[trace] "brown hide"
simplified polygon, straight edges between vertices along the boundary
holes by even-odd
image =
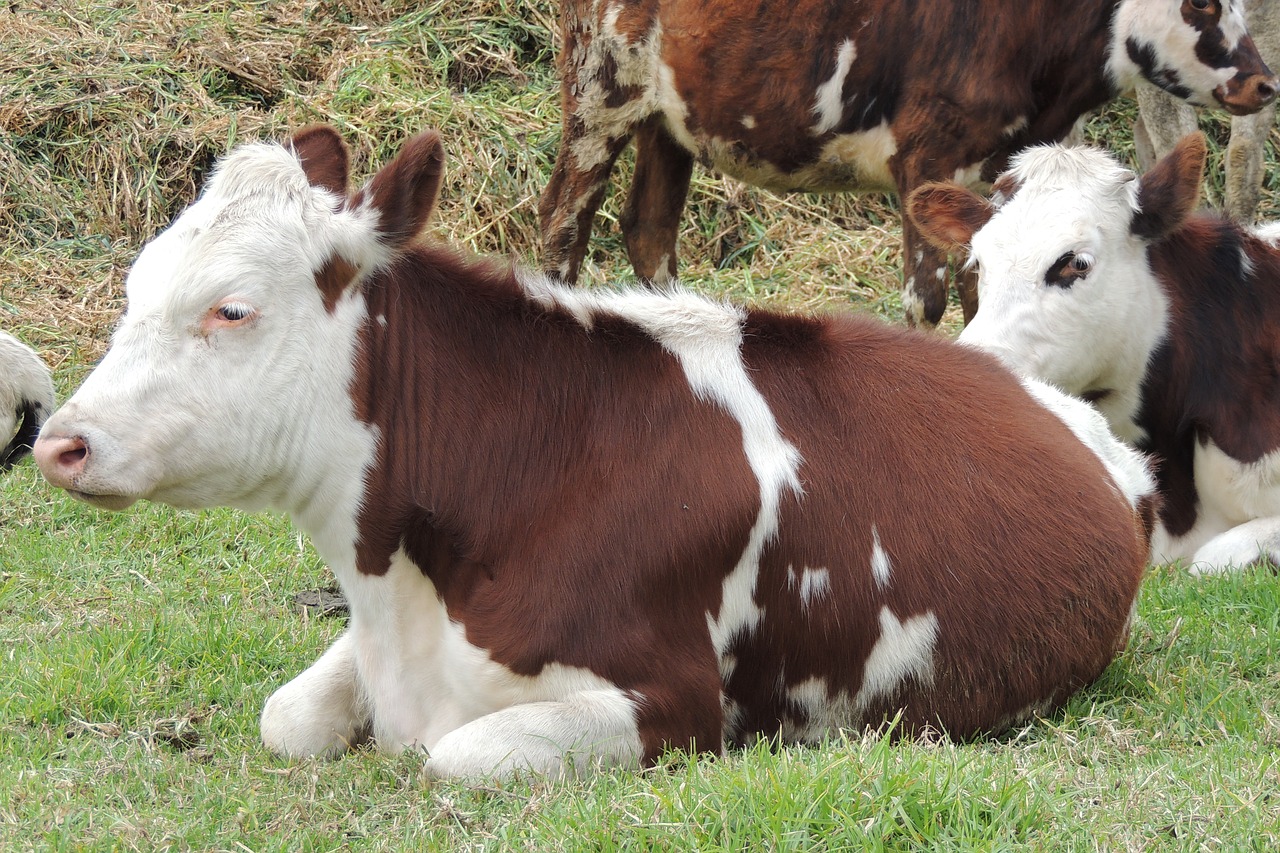
[[[432,581],[469,641],[518,674],[533,675],[551,662],[587,668],[640,698],[639,726],[648,762],[669,746],[710,749],[806,725],[806,710],[788,701],[784,690],[813,678],[825,680],[831,699],[857,694],[885,607],[901,621],[931,610],[939,621],[932,686],[908,680],[846,723],[875,725],[903,708],[906,733],[930,726],[960,737],[1002,728],[1034,709],[1049,707],[1098,675],[1121,646],[1148,547],[1134,513],[1109,482],[1099,461],[987,355],[871,321],[750,313],[742,352],[750,375],[802,457],[803,498],[784,497],[778,536],[764,550],[755,599],[765,614],[759,629],[734,640],[735,674],[724,684],[706,618],[719,612],[723,580],[739,561],[761,508],[760,487],[743,450],[741,426],[722,409],[693,395],[679,362],[636,325],[622,316],[597,315],[589,329],[568,313],[530,300],[507,267],[466,262],[438,248],[419,248],[362,285],[371,318],[352,390],[358,411],[379,429],[382,439],[360,518],[359,569],[378,575],[401,544]],[[828,570],[830,595],[801,608],[790,575],[807,568]],[[893,565],[886,588],[874,584],[870,568],[872,524]],[[734,713],[722,714],[722,691]]]

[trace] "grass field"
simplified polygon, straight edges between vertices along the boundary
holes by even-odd
[[[1171,567],[1150,570],[1130,648],[1099,681],[1055,714],[993,742],[892,744],[879,734],[854,732],[823,747],[678,758],[648,773],[607,773],[576,784],[449,785],[422,779],[416,757],[361,752],[339,761],[288,763],[268,755],[258,740],[257,715],[270,692],[310,663],[343,626],[297,611],[293,595],[332,581],[314,553],[285,519],[223,511],[188,513],[146,504],[118,516],[77,504],[46,486],[26,463],[0,481],[0,849],[279,850],[379,849],[676,850],[1268,850],[1280,847],[1280,593],[1269,572],[1198,581]],[[0,14],[0,323],[41,350],[67,396],[100,355],[123,304],[123,275],[140,246],[190,200],[215,156],[232,143],[320,120],[336,124],[352,144],[362,176],[418,128],[440,127],[451,159],[434,234],[476,250],[534,259],[537,203],[560,137],[552,60],[555,8],[546,0],[135,3],[7,4]],[[854,309],[898,320],[897,202],[879,197],[780,197],[697,173],[681,239],[683,277],[706,292],[811,310]],[[612,196],[599,219],[589,271],[593,283],[626,276]],[[1132,106],[1121,102],[1088,123],[1087,137],[1127,152]],[[1207,196],[1219,188],[1223,121],[1204,116],[1214,149]],[[1272,169],[1262,215],[1274,217],[1280,207]]]

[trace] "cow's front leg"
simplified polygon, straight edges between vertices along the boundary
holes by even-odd
[[[1201,575],[1220,574],[1249,567],[1266,560],[1274,566],[1280,566],[1280,516],[1269,516],[1245,522],[1215,536],[1195,551],[1189,568],[1192,574]]]
[[[644,751],[638,730],[636,701],[623,690],[605,689],[578,692],[562,700],[525,703],[492,712],[447,733],[427,752],[426,771],[438,778],[501,778],[524,772],[555,779],[575,776],[579,771],[597,766],[638,767]]]
[[[912,327],[933,328],[940,322],[946,307],[948,290],[947,264],[948,260],[945,254],[925,240],[908,218],[903,217],[903,283],[902,300],[907,321]],[[973,310],[976,314],[976,286]]]
[[[263,743],[274,752],[293,758],[310,757],[335,757],[367,740],[371,730],[371,712],[359,686],[356,670],[353,638],[348,630],[313,665],[274,693],[268,700],[262,712],[260,724]]]

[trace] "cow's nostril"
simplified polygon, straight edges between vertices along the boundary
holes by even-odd
[[[69,468],[77,468],[82,467],[84,459],[88,456],[88,448],[81,443],[79,447],[64,451],[58,455],[58,465]]]
[[[1255,91],[1258,98],[1265,103],[1273,100],[1276,96],[1276,85],[1274,81],[1261,81],[1257,86]]]

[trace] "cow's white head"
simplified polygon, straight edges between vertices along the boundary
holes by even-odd
[[[1148,264],[1147,246],[1179,228],[1196,204],[1205,155],[1204,138],[1193,133],[1141,179],[1097,149],[1044,146],[1028,149],[1013,158],[1010,169],[997,180],[991,202],[958,185],[937,183],[919,188],[909,199],[908,212],[926,237],[951,251],[969,250],[969,263],[978,269],[979,310],[959,339],[993,352],[1012,368],[1079,396],[1115,394],[1132,409],[1149,356],[1166,327],[1167,297]]]
[[[415,138],[356,195],[347,197],[348,154],[336,131],[319,126],[302,131],[285,145],[256,143],[239,146],[220,162],[198,200],[141,252],[127,279],[128,307],[105,357],[71,399],[45,423],[34,452],[45,478],[91,504],[118,510],[142,498],[188,507],[219,505],[295,509],[297,503],[324,500],[324,474],[349,455],[357,457],[355,480],[375,440],[355,416],[349,390],[365,309],[358,283],[373,270],[390,262],[418,233],[434,205],[442,168],[441,144],[433,131]]]
[[[1277,80],[1257,51],[1244,23],[1243,0],[1121,0],[1114,17],[1108,72],[1117,91],[1129,91],[1139,76],[1172,94],[1200,106],[1220,106],[1237,115],[1255,112],[1276,98]]]

